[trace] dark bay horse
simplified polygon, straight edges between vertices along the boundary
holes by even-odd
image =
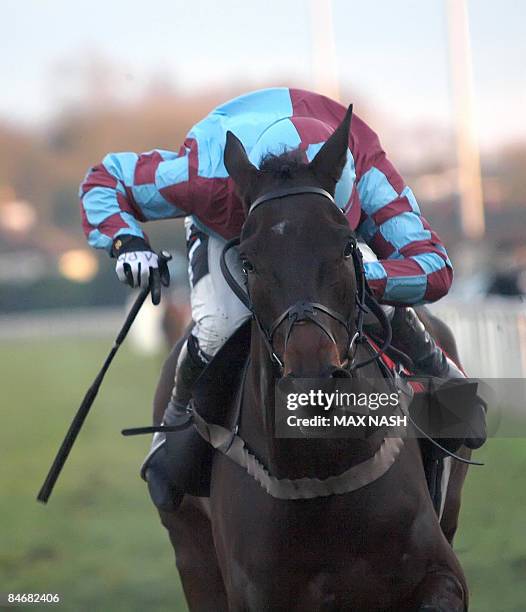
[[[267,492],[248,471],[218,451],[213,458],[210,499],[185,497],[176,513],[161,512],[161,520],[169,532],[187,599],[191,611],[403,611],[418,610],[458,612],[468,609],[468,592],[463,572],[451,547],[458,511],[458,495],[447,498],[444,516],[449,515],[446,538],[429,496],[417,439],[405,438],[388,470],[347,492],[304,499],[280,498]],[[355,239],[343,215],[322,191],[332,195],[346,158],[350,113],[309,165],[285,155],[274,158],[258,171],[249,161],[240,142],[229,133],[224,162],[247,206],[253,205],[243,229],[239,251],[247,274],[250,299],[257,319],[252,322],[249,364],[243,383],[239,433],[249,451],[275,480],[315,479],[325,481],[380,456],[387,439],[379,435],[364,439],[281,439],[274,436],[274,387],[281,376],[324,379],[349,371],[349,340],[355,333],[357,280],[351,254]],[[173,378],[175,351],[165,366],[156,397],[156,421],[160,420]],[[279,322],[292,305],[314,305],[317,321],[308,317],[290,326]],[[375,360],[359,370],[352,370],[352,378],[382,376]],[[366,344],[356,344],[353,359],[363,362],[372,356]],[[465,472],[456,476],[459,492]],[[288,194],[275,197],[271,194],[285,188]],[[254,210],[253,203],[258,201],[265,202]],[[428,317],[429,327],[438,324]]]

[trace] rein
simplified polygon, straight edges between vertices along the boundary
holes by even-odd
[[[285,349],[295,324],[304,321],[310,321],[322,330],[335,345],[336,340],[327,325],[318,319],[318,313],[325,314],[342,325],[347,332],[348,338],[346,353],[348,360],[347,371],[352,372],[379,359],[389,348],[392,336],[391,325],[385,314],[372,295],[368,292],[365,277],[365,273],[361,253],[353,237],[351,254],[357,285],[355,300],[358,313],[355,320],[349,319],[333,309],[321,303],[301,300],[292,305],[276,318],[268,329],[263,325],[253,304],[246,284],[246,289],[242,288],[229,270],[226,257],[229,250],[239,245],[240,238],[236,237],[226,243],[221,254],[220,265],[225,280],[234,293],[252,314],[274,365],[282,372],[284,367],[283,359],[276,352],[273,345],[274,335],[280,326],[286,322],[285,341]],[[355,355],[357,345],[367,341],[363,328],[365,312],[371,312],[379,320],[384,332],[383,344],[374,352],[373,356],[360,362],[356,362]],[[272,191],[260,196],[251,204],[247,217],[257,208],[265,202],[301,194],[312,194],[319,195],[327,199],[343,214],[341,210],[336,204],[332,195],[325,190],[317,187],[296,187]]]

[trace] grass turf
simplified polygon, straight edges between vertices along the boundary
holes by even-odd
[[[173,552],[137,471],[149,444],[149,437],[122,438],[120,428],[149,423],[151,398],[162,358],[141,358],[123,347],[106,379],[47,508],[35,502],[35,496],[81,398],[109,349],[110,341],[65,339],[34,342],[5,342],[0,360],[2,387],[0,446],[3,456],[0,478],[1,496],[0,592],[61,593],[60,609],[76,611],[177,611],[186,609],[174,565]],[[518,612],[526,609],[526,488],[523,481],[526,470],[526,443],[518,439],[492,440],[476,456],[487,463],[485,468],[472,468],[465,489],[461,525],[455,544],[472,591],[472,610],[476,612]]]

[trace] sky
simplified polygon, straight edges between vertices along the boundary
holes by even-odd
[[[112,64],[116,88],[124,98],[141,92],[156,75],[185,91],[197,93],[221,85],[247,83],[247,90],[280,81],[313,89],[311,0],[112,0],[2,0],[0,71],[0,116],[19,123],[42,123],[61,111],[64,104],[82,95],[74,68],[94,60]],[[452,120],[452,99],[449,80],[445,0],[332,0],[337,70],[341,84],[360,94],[360,99],[402,125],[418,122],[449,126]],[[471,37],[477,134],[483,148],[526,138],[526,124],[522,113],[526,106],[526,2],[522,0],[468,0]]]

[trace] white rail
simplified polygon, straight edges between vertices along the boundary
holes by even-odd
[[[464,303],[449,301],[432,306],[431,310],[451,327],[456,338],[462,362],[469,375],[486,378],[518,378],[526,377],[526,304],[504,300],[484,300],[486,301]]]

